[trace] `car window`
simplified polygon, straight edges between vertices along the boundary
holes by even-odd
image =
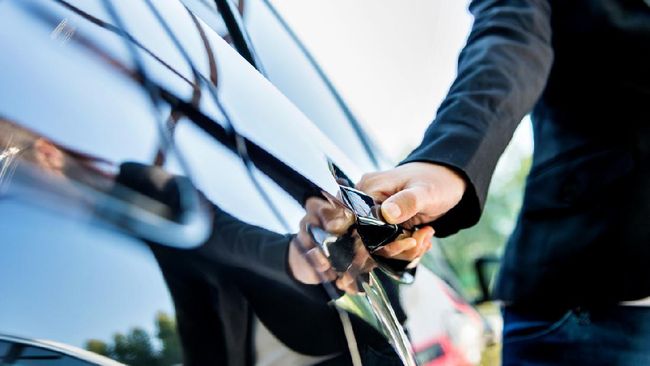
[[[243,11],[242,15],[246,29],[251,40],[256,53],[261,62],[266,75],[273,84],[279,89],[329,137],[343,151],[361,167],[366,171],[375,168],[373,161],[353,124],[352,117],[333,93],[329,86],[305,52],[279,20],[266,2],[262,0],[248,0],[243,2]],[[276,51],[282,48],[282,52]]]
[[[184,5],[195,14],[204,21],[209,24],[212,29],[222,38],[227,42],[232,45],[232,38],[224,20],[219,11],[216,2],[212,0],[181,0]],[[239,2],[237,2],[237,6],[239,6]]]
[[[247,1],[242,0],[236,4],[259,65],[260,71],[332,140],[335,144],[361,167],[367,170],[375,168],[373,158],[364,146],[365,139],[360,138],[360,132],[355,128],[352,116],[334,93],[312,61],[297,41],[287,30],[273,11],[265,2],[257,0]],[[221,35],[223,31],[223,21],[218,14],[216,3],[203,0],[182,0],[188,7],[210,27]],[[279,47],[283,52],[276,52]]]
[[[60,366],[86,366],[93,365],[93,363],[88,362],[57,352],[46,349],[29,346],[20,349],[19,353],[15,357],[13,361],[6,360],[10,364],[18,366],[39,366],[43,365]]]
[[[3,360],[5,356],[8,352],[11,345],[9,342],[3,341],[0,340],[0,360]]]

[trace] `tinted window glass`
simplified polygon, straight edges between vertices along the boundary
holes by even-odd
[[[369,170],[375,168],[358,135],[341,106],[305,54],[271,11],[265,2],[260,0],[244,1],[243,12],[243,17],[247,31],[268,78],[277,87],[330,138],[364,170]]]
[[[243,19],[246,30],[267,77],[277,87],[330,138],[361,167],[367,170],[374,168],[372,161],[364,147],[362,142],[341,105],[316,69],[295,41],[263,1],[239,1],[237,7]],[[219,34],[223,33],[223,22],[218,14],[214,3],[206,0],[182,0],[185,4]],[[282,52],[277,52],[278,48],[282,48]]]
[[[353,179],[358,177],[359,168],[344,154],[285,97],[267,80],[242,61],[241,57],[221,40],[217,39],[213,43],[218,62],[220,79],[219,84],[219,98],[230,119],[230,122],[236,131],[301,174],[316,182],[326,189],[332,188],[334,181],[327,167],[327,158],[330,157],[341,163],[343,168],[352,174]],[[338,189],[334,183],[334,190]]]
[[[10,343],[2,341],[0,341],[0,360],[2,360],[8,351],[10,346]]]
[[[227,42],[232,45],[232,39],[224,20],[219,12],[215,1],[211,0],[181,0],[185,6],[205,22],[221,37]]]
[[[40,366],[44,365],[61,366],[85,366],[92,365],[92,363],[83,361],[63,354],[45,349],[33,347],[25,347],[20,354],[14,364],[18,366]]]

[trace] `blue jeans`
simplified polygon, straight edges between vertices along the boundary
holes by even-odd
[[[523,310],[518,308],[506,307],[503,312],[504,318],[502,361],[504,366],[588,365],[593,366],[637,366],[650,365],[650,307],[610,306],[597,308],[575,309],[564,312],[547,312]]]

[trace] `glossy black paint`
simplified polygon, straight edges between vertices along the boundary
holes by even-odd
[[[203,68],[191,62],[188,67],[182,60],[212,59],[205,42],[215,42],[215,36],[198,34],[196,47],[188,48],[187,36],[181,41],[153,35],[171,34],[172,24],[161,28],[154,25],[161,14],[132,23],[115,15],[123,9],[119,3],[106,14],[99,2],[91,3],[54,1],[49,3],[27,2],[6,4],[3,10],[16,13],[15,23],[26,27],[34,45],[42,44],[39,51],[60,58],[59,64],[67,66],[69,71],[59,70],[60,86],[56,92],[63,97],[60,105],[70,105],[70,101],[95,100],[96,92],[84,95],[84,91],[96,90],[94,85],[74,87],[80,74],[87,73],[86,83],[93,83],[103,75],[117,76],[110,90],[137,90],[136,106],[146,118],[140,118],[134,126],[151,126],[147,138],[142,138],[131,128],[119,130],[108,110],[91,105],[68,114],[69,121],[77,126],[73,128],[49,123],[47,116],[55,105],[41,104],[39,109],[30,112],[21,107],[20,101],[39,93],[39,80],[52,80],[52,75],[40,77],[33,71],[18,93],[9,94],[10,79],[5,86],[2,108],[22,126],[31,128],[46,141],[53,141],[53,146],[90,153],[116,166],[125,161],[161,163],[171,172],[189,176],[211,201],[254,223],[282,232],[290,229],[273,223],[278,215],[270,211],[265,191],[274,184],[280,189],[274,197],[285,208],[290,200],[295,205],[318,192],[310,177],[335,185],[327,167],[327,157],[318,149],[302,150],[299,157],[274,142],[271,135],[260,135],[243,120],[237,105],[242,99],[249,105],[259,99],[272,108],[276,122],[301,121],[305,118],[259,77],[252,75],[227,47],[222,46],[220,64],[224,81],[218,80],[214,61]],[[75,307],[57,309],[55,300],[50,300],[51,307],[42,310],[60,320],[60,324],[48,327],[46,322],[31,324],[19,319],[40,319],[35,312],[8,306],[26,303],[44,303],[39,299],[19,294],[18,289],[35,289],[35,283],[16,281],[4,292],[10,294],[13,301],[3,303],[2,313],[14,317],[13,322],[3,321],[2,332],[32,338],[52,339],[82,348],[95,339],[107,343],[113,332],[127,332],[134,324],[142,328],[154,321],[156,309],[126,324],[119,321],[118,314],[104,311],[84,296],[92,296],[85,285],[65,277],[55,287],[59,301],[71,301],[98,314],[104,321],[101,330],[91,327],[70,329],[66,324],[82,311]],[[70,219],[63,214],[55,232],[29,231],[25,225],[14,225],[4,232],[21,243],[13,254],[3,247],[3,260],[29,269],[24,278],[33,281],[37,272],[45,277],[60,262],[48,251],[38,251],[40,261],[31,261],[36,267],[25,266],[23,256],[34,251],[28,245],[38,245],[45,234],[56,244],[49,247],[61,251],[67,248],[74,256],[66,259],[68,273],[78,273],[77,268],[92,268],[93,277],[102,274],[102,267],[92,258],[91,253],[103,253],[94,246],[87,246],[84,252],[77,248],[90,238],[63,229]],[[109,251],[123,252],[138,263],[138,269],[156,275],[159,290],[155,298],[150,292],[157,281],[151,281],[140,294],[149,298],[148,303],[170,314],[174,313],[163,279],[171,278],[159,266],[149,249],[123,220],[109,220],[105,212],[89,212],[81,209],[78,215],[91,217],[98,222],[78,223],[79,230],[93,232],[94,243]],[[54,217],[40,215],[42,202],[37,202],[31,212],[5,204],[3,216],[19,218],[27,223],[46,222],[53,225]],[[43,27],[67,32],[64,47],[49,41]],[[112,131],[119,139],[109,145],[103,140],[111,135],[93,133],[101,120],[107,121],[105,131]],[[152,142],[145,154],[127,152],[129,147],[138,148],[147,140]],[[251,174],[264,174],[269,180],[261,191]],[[170,136],[160,132],[161,127],[171,128],[174,147],[170,149],[166,141]],[[133,302],[121,306],[128,316],[138,310]],[[124,282],[111,281],[112,292],[128,288]],[[24,65],[7,59],[8,69],[25,70]],[[110,295],[114,299],[135,300],[137,296]],[[51,179],[44,171],[43,185],[49,189]],[[187,12],[186,24],[200,29]],[[122,249],[116,245],[121,239],[133,242]],[[164,114],[166,109],[171,117],[164,122],[155,114]],[[116,141],[134,137],[137,141],[126,145]],[[107,263],[124,264],[130,260],[115,258]],[[131,45],[124,50],[120,38],[130,39]],[[58,212],[67,210],[51,202],[46,203]],[[11,49],[10,43],[16,38],[3,38],[3,45]],[[227,75],[240,75],[234,84],[228,80]],[[233,193],[243,189],[246,194],[233,197]],[[218,175],[223,171],[228,171],[228,180]],[[69,294],[73,290],[81,290],[75,298]],[[128,114],[132,118],[136,115],[132,106]],[[311,161],[313,165],[304,167],[303,161]],[[223,169],[229,160],[233,168]],[[13,278],[16,274],[7,273],[4,278]],[[258,119],[253,115],[247,117],[250,122]],[[148,98],[158,105],[153,109]],[[241,178],[235,179],[238,166]],[[29,193],[20,196],[30,201]],[[129,271],[122,269],[120,273],[128,276]],[[219,96],[214,91],[217,86],[221,89]],[[140,273],[133,278],[147,278]],[[23,187],[18,179],[14,186]],[[105,103],[111,98],[98,98]],[[200,357],[193,362],[202,363]]]
[[[260,282],[268,289],[287,278],[265,265],[269,256],[282,260],[289,241],[305,212],[303,205],[310,196],[336,201],[342,180],[349,186],[374,162],[339,105],[329,134],[308,120],[305,115],[231,49],[211,27],[178,1],[13,0],[0,2],[0,14],[8,20],[0,24],[0,47],[14,57],[0,58],[0,115],[34,134],[33,140],[46,143],[40,157],[61,152],[67,164],[92,155],[92,167],[102,166],[100,187],[67,171],[59,172],[22,156],[13,175],[2,175],[9,188],[0,199],[0,252],[0,335],[59,342],[80,349],[86,348],[126,364],[177,363],[183,352],[186,365],[235,363],[255,346],[250,339],[225,339],[223,330],[237,320],[249,327],[259,326],[250,317],[252,310],[287,346],[313,356],[329,356],[342,353],[341,340],[335,337],[307,347],[297,340],[312,339],[332,331],[343,339],[338,320],[319,288],[318,305],[290,288],[266,293],[259,291]],[[341,102],[311,59],[301,61],[321,84],[307,102],[334,105]],[[250,37],[254,45],[270,78],[279,84],[286,73],[272,60],[268,40]],[[227,319],[215,298],[226,293],[225,285],[243,294],[230,304],[245,310],[237,319]],[[352,323],[362,345],[378,333],[355,317]],[[230,235],[216,223],[220,219],[255,236]],[[372,248],[389,239],[373,229],[364,235]],[[363,210],[357,224],[389,228]],[[378,311],[390,312],[383,292],[357,285],[382,300]],[[297,327],[291,321],[297,308],[306,310]],[[285,30],[280,35],[289,46],[301,51]],[[133,356],[134,344],[142,345],[149,351]],[[400,330],[385,324],[396,340]],[[217,239],[196,248],[206,236]],[[162,188],[152,176],[163,174]],[[287,326],[271,327],[278,318]],[[0,357],[8,357],[0,341]],[[172,328],[168,318],[178,319]],[[268,253],[257,249],[278,248]],[[310,320],[310,312],[320,315]]]

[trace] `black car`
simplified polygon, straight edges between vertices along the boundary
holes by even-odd
[[[331,286],[307,288],[287,281],[282,265],[291,234],[298,232],[306,201],[313,196],[365,217],[341,197],[342,188],[351,188],[362,172],[387,166],[323,73],[269,3],[260,0],[243,2],[208,1],[7,0],[0,2],[0,42],[4,56],[0,58],[0,218],[1,240],[0,274],[0,364],[105,364],[158,365],[355,363],[357,357],[415,364],[413,349],[398,322],[404,318],[398,303],[396,273],[387,265],[362,276],[358,295],[344,294]],[[431,289],[449,298],[444,289]]]

